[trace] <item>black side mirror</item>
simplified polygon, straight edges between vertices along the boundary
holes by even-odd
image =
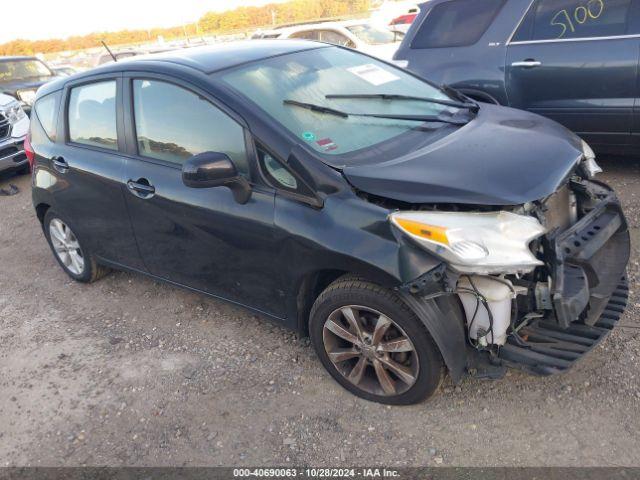
[[[196,188],[209,188],[223,186],[229,188],[232,192],[236,201],[242,204],[247,203],[251,195],[251,187],[247,180],[239,174],[235,166],[231,160],[226,154],[218,152],[205,152],[194,156],[189,159],[183,164],[182,171],[182,178],[183,182],[187,187]]]

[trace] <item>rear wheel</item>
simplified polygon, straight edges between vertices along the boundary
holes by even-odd
[[[105,267],[98,265],[88,248],[79,239],[68,221],[54,211],[49,210],[45,216],[43,224],[44,232],[48,242],[56,259],[65,272],[73,279],[81,282],[90,283],[104,276],[109,270]]]
[[[374,284],[352,277],[345,277],[334,282],[318,297],[311,311],[310,328],[311,340],[321,361],[332,377],[348,390],[365,399],[388,404],[412,404],[428,398],[437,390],[443,375],[443,364],[438,350],[426,329],[408,306],[391,291]]]

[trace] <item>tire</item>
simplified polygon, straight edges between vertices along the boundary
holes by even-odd
[[[353,276],[346,276],[337,280],[324,290],[316,300],[311,310],[309,330],[312,344],[323,365],[335,380],[352,393],[362,398],[379,403],[395,405],[407,405],[420,402],[432,396],[440,385],[444,375],[444,367],[440,352],[425,327],[415,314],[393,291]],[[376,335],[378,322],[388,326],[382,341]],[[344,338],[357,338],[358,322],[364,341],[357,344]],[[389,352],[390,344],[400,347],[398,352]],[[359,320],[354,325],[352,318]]]
[[[28,163],[18,169],[17,174],[20,175],[26,175],[31,173],[31,169],[29,164]]]
[[[55,258],[67,275],[78,282],[87,283],[91,283],[103,277],[109,272],[108,268],[98,264],[85,243],[75,235],[77,231],[67,219],[54,211],[48,210],[44,217],[43,228],[45,236]],[[71,245],[77,245],[78,247],[73,257],[69,250],[60,254],[56,250],[57,246],[59,249],[61,240],[59,233],[60,223],[68,229],[70,229],[70,234],[66,241]],[[78,259],[81,259],[82,268],[77,268],[80,264]],[[53,233],[54,237],[52,240],[52,229],[59,234]]]

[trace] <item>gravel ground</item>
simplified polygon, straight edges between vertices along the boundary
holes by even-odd
[[[133,465],[138,466],[235,465],[540,466],[640,466],[640,295],[640,161],[608,160],[602,178],[615,186],[623,199],[632,229],[634,251],[630,271],[632,300],[622,323],[636,328],[619,329],[569,373],[551,378],[533,377],[514,371],[501,381],[464,380],[458,388],[448,383],[431,401],[413,406],[391,408],[360,400],[342,389],[324,373],[307,340],[239,308],[128,273],[115,273],[92,285],[72,283],[55,262],[32,209],[28,177],[1,178],[0,188],[14,182],[22,189],[18,195],[0,199],[0,465]]]

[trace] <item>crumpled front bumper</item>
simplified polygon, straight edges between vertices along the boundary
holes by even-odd
[[[573,226],[552,239],[551,250],[555,253],[553,281],[553,301],[556,320],[560,327],[567,328],[576,320],[589,325],[594,325],[606,307],[610,297],[617,288],[623,276],[630,257],[630,236],[624,215],[616,195],[612,192],[600,201],[595,208]]]
[[[570,228],[550,239],[548,247],[553,257],[552,297],[553,311],[549,317],[532,322],[518,331],[518,335],[510,335],[507,344],[500,348],[498,356],[505,365],[544,375],[562,372],[591,350],[607,336],[621,318],[628,301],[628,287],[626,277],[626,267],[629,261],[631,245],[627,223],[618,200],[611,191],[586,215]]]

